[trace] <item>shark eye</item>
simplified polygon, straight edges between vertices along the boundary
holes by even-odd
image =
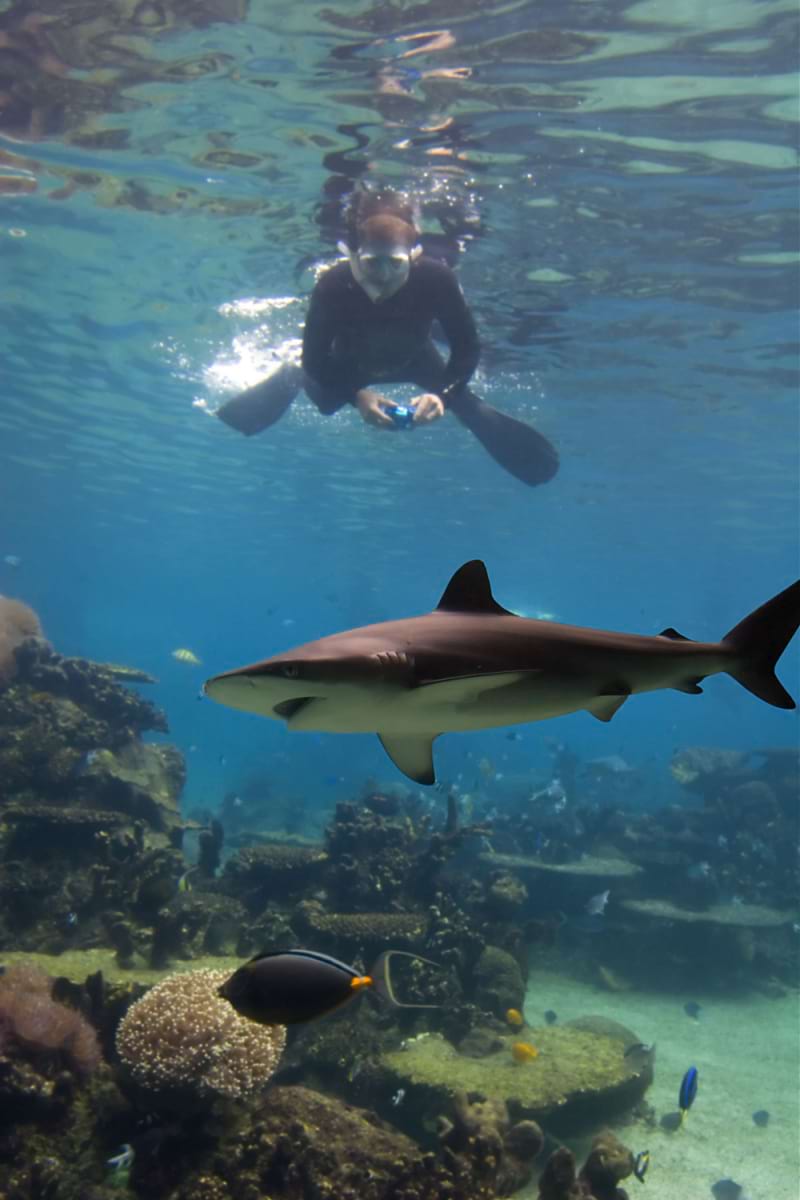
[[[283,666],[281,669],[283,676],[291,679],[298,678],[300,674],[300,667],[296,664],[290,663]]]

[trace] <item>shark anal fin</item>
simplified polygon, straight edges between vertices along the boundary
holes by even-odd
[[[500,615],[513,615],[494,600],[486,566],[481,560],[471,560],[460,567],[451,578],[437,606],[437,611]]]
[[[667,627],[658,634],[658,636],[672,640],[681,641],[689,641],[692,640],[683,635],[672,627]]]
[[[602,694],[597,696],[586,707],[588,712],[597,719],[604,722],[610,721],[631,693],[628,691],[623,694]]]
[[[678,684],[674,685],[674,689],[687,694],[702,694],[703,690],[699,685],[705,676],[695,677],[685,680]]]
[[[432,785],[435,781],[435,773],[433,764],[432,743],[435,735],[428,737],[424,735],[392,735],[378,733],[379,739],[386,753],[401,772],[419,784]]]

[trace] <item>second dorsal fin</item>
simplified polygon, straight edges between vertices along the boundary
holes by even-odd
[[[689,641],[691,640],[672,627],[668,627],[661,631],[658,636],[672,640],[681,641]]]
[[[451,578],[437,606],[437,611],[443,612],[504,615],[513,615],[494,600],[486,566],[481,560],[471,560],[460,567]]]

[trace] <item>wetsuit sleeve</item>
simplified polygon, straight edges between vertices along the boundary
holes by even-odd
[[[446,405],[449,396],[457,393],[467,385],[477,366],[480,355],[480,344],[475,323],[456,278],[452,271],[444,267],[441,275],[439,301],[435,314],[446,336],[450,349],[450,356],[445,369],[443,387],[439,393]]]
[[[352,391],[351,403],[355,403],[356,382],[353,372],[343,363],[338,362],[333,352],[334,344],[341,322],[346,303],[341,286],[330,270],[319,279],[312,292],[303,332],[302,365],[307,375],[321,387],[339,392]]]

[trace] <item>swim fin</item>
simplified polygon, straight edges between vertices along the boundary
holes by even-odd
[[[234,397],[219,408],[216,413],[220,420],[248,437],[264,430],[279,420],[284,414],[303,386],[303,370],[298,364],[284,363],[264,380]]]
[[[547,482],[555,476],[559,467],[558,453],[549,441],[531,426],[492,407],[469,392],[448,405],[461,423],[468,428],[500,466],[522,482],[530,486],[536,486]]]

